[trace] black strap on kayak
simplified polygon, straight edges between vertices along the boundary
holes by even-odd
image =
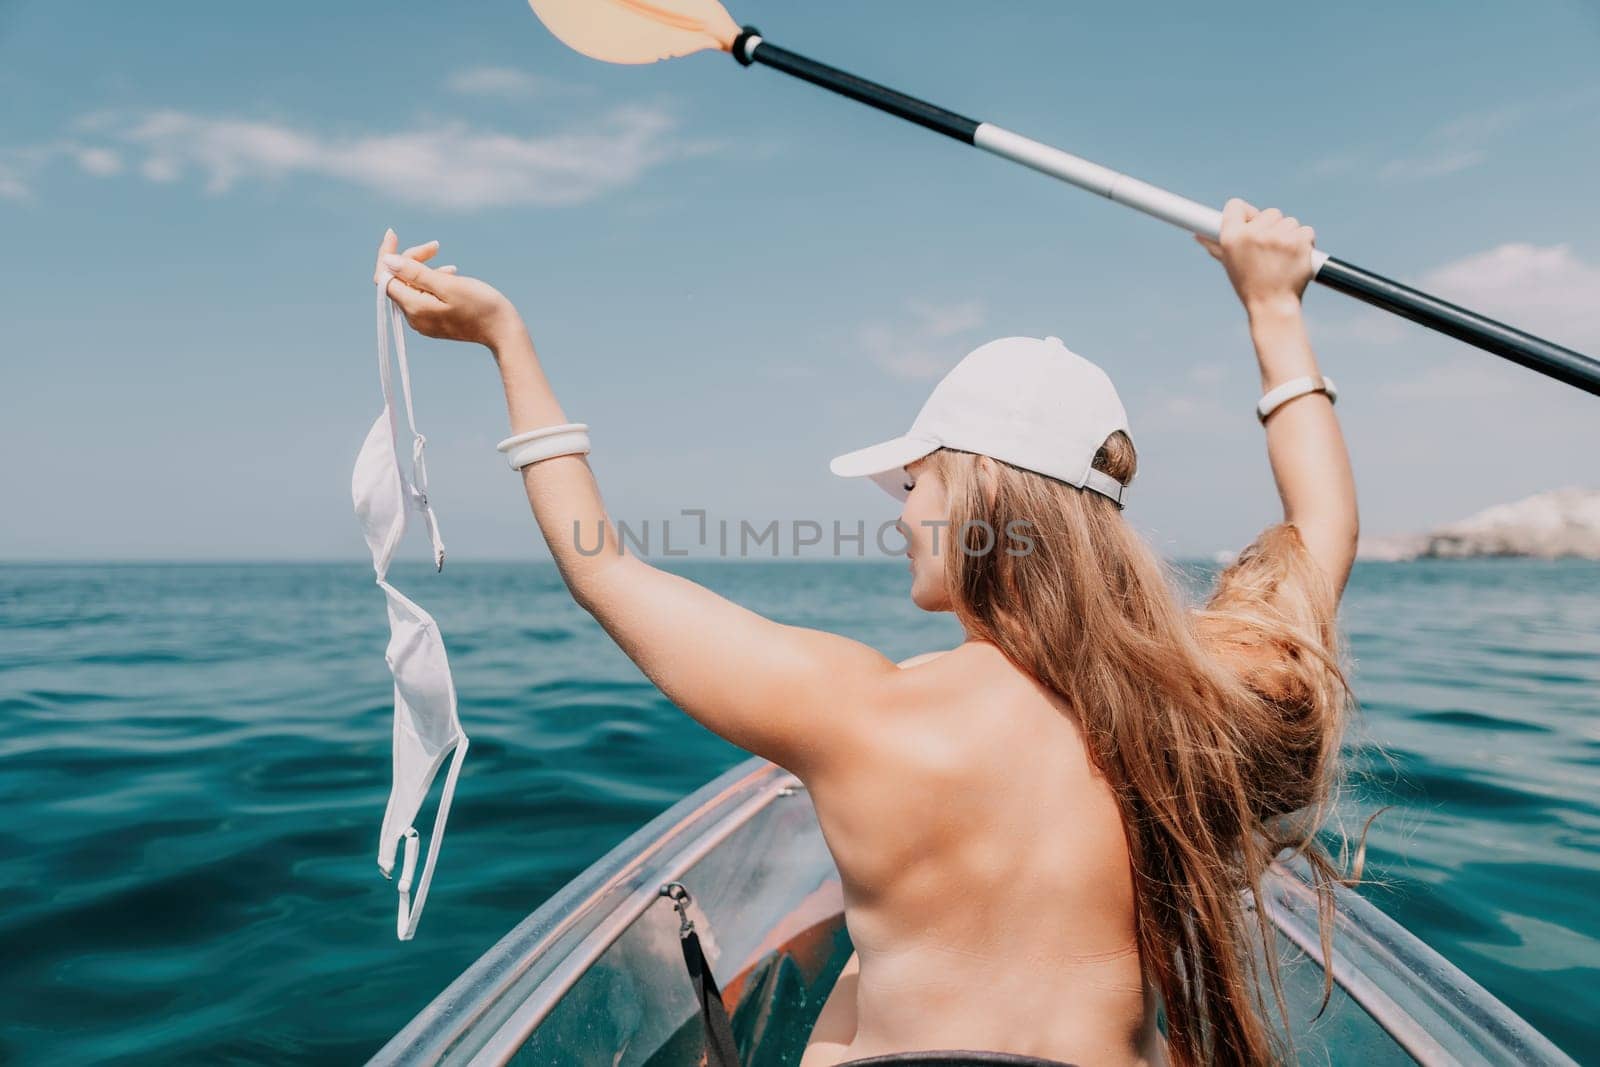
[[[688,910],[692,898],[682,883],[670,882],[661,886],[660,894],[670,899],[680,919],[680,944],[689,976],[695,989],[705,1042],[703,1064],[707,1067],[742,1067],[728,1014]]]

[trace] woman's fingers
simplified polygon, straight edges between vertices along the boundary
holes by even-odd
[[[449,279],[440,272],[432,270],[416,260],[390,253],[383,256],[380,263],[407,285],[437,297],[441,295],[441,282],[447,287]]]
[[[1222,256],[1222,248],[1216,241],[1202,234],[1193,234],[1195,240],[1203,246],[1213,258],[1221,260]]]
[[[1227,201],[1224,208],[1224,216],[1236,218],[1240,221],[1247,221],[1257,215],[1259,211],[1255,206],[1241,198],[1235,197]]]
[[[1232,198],[1224,206],[1220,244],[1202,239],[1212,254],[1220,258],[1221,245],[1229,245],[1234,239],[1245,240],[1241,231],[1263,235],[1270,233],[1277,237],[1314,242],[1316,234],[1311,227],[1302,225],[1296,217],[1286,215],[1278,208],[1258,209],[1240,198]]]
[[[447,265],[436,268],[437,272],[443,274],[449,274],[453,275],[457,273],[458,269],[456,265]]]
[[[408,248],[402,255],[420,262],[426,262],[439,252],[439,241],[431,240],[425,243]]]
[[[398,236],[391,227],[386,232],[378,251],[378,263],[375,268],[374,283],[381,284],[386,276],[398,273],[384,263],[385,257],[397,257],[413,262],[425,262],[433,258],[438,253],[440,246],[436,239],[408,248],[397,256]]]
[[[386,293],[401,309],[415,327],[414,318],[419,314],[442,310],[446,305],[431,293],[414,288],[400,279],[398,275],[387,283]]]
[[[374,284],[381,284],[385,274],[389,272],[384,269],[381,264],[383,257],[394,253],[398,245],[398,237],[394,230],[391,228],[386,230],[385,236],[380,243],[378,251],[379,266],[375,267]]]
[[[1256,209],[1245,201],[1239,198],[1231,198],[1225,205],[1223,212],[1222,230],[1229,230],[1247,221],[1256,214]]]
[[[1240,198],[1232,198],[1225,203],[1218,241],[1221,246],[1228,246],[1236,239],[1243,228],[1259,216],[1259,211],[1255,206]]]

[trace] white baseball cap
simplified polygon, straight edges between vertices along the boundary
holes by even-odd
[[[1106,495],[1124,507],[1127,486],[1092,466],[1095,455],[1113,431],[1130,433],[1126,412],[1109,377],[1099,366],[1067,349],[1059,338],[1007,337],[988,342],[969,353],[937,384],[907,434],[833,458],[830,471],[842,477],[868,477],[899,500],[907,498],[905,466],[943,447],[980,454]]]

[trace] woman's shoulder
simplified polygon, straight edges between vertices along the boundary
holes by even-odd
[[[899,662],[897,666],[903,669],[914,667],[932,661],[955,650],[946,649],[926,652],[912,656]]]
[[[979,640],[968,640],[953,648],[925,652],[898,662],[899,670],[884,677],[888,692],[910,696],[920,701],[933,696],[949,697],[957,701],[977,696],[993,697],[1002,692],[1028,687],[1027,677],[993,644]]]
[[[987,665],[997,668],[1015,668],[1001,651],[993,643],[978,639],[969,639],[952,648],[931,651],[915,655],[899,662],[898,666],[902,668],[916,667],[936,660],[942,660],[948,665],[974,666]]]
[[[969,732],[996,730],[1010,734],[1036,720],[1027,710],[1043,703],[1059,705],[1062,700],[1021,671],[999,648],[985,641],[970,640],[950,649],[929,652],[900,661],[900,669],[885,675],[873,701],[876,722],[885,736],[906,730],[930,744],[929,728],[937,727],[935,734],[960,747],[970,743],[962,737]]]

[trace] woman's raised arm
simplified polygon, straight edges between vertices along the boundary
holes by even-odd
[[[1225,206],[1219,242],[1198,238],[1223,265],[1248,315],[1263,393],[1293,378],[1320,375],[1302,314],[1301,296],[1313,273],[1313,230],[1273,208],[1262,212],[1235,198]],[[1332,403],[1326,394],[1317,391],[1287,401],[1269,415],[1264,429],[1269,460],[1283,506],[1285,520],[1296,526],[1306,547],[1328,579],[1337,602],[1354,561],[1359,524],[1355,487],[1348,453]]]
[[[831,760],[862,749],[854,735],[863,723],[862,705],[899,673],[894,663],[870,647],[837,635],[780,624],[741,607],[691,581],[659,569],[623,550],[607,515],[593,472],[584,456],[568,454],[523,467],[522,478],[534,515],[570,592],[639,667],[678,706],[715,733],[804,777],[825,771]],[[395,241],[386,237],[380,267],[396,275],[387,288],[418,333],[485,344],[493,352],[502,377],[513,434],[569,421],[547,380],[525,326],[509,300],[484,282],[428,268],[417,258],[393,255]],[[602,530],[606,540],[600,551],[594,551]]]

